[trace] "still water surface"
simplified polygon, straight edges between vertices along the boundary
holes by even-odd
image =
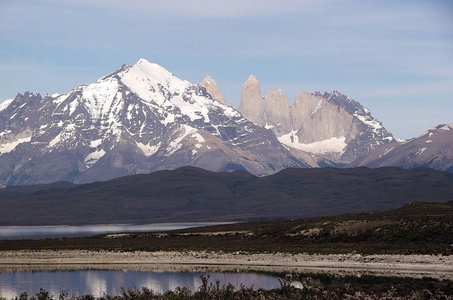
[[[71,226],[31,226],[9,227],[0,227],[0,240],[25,239],[38,239],[53,238],[74,237],[91,236],[99,234],[117,233],[120,232],[153,232],[175,230],[187,228],[206,226],[220,224],[218,223],[156,223],[152,224],[147,224],[133,225],[129,224],[97,225]]]
[[[200,275],[207,274],[198,272],[164,272],[140,271],[86,270],[88,271],[55,271],[23,272],[6,272],[0,273],[0,296],[8,299],[16,297],[25,291],[30,295],[37,293],[41,287],[50,292],[57,300],[60,291],[67,291],[69,296],[73,295],[78,296],[86,294],[91,294],[98,297],[105,294],[110,295],[115,295],[119,294],[121,287],[126,287],[137,288],[146,287],[160,293],[180,287],[186,286],[192,291],[196,291],[201,285]],[[218,279],[221,285],[230,283],[237,288],[242,284],[247,287],[271,289],[281,287],[277,277],[268,274],[246,273],[209,273],[211,283]]]
[[[24,292],[32,295],[38,292],[40,288],[44,288],[57,298],[61,291],[67,291],[70,296],[75,295],[91,294],[98,297],[105,294],[112,295],[117,295],[122,287],[140,288],[144,286],[160,293],[180,287],[186,286],[192,291],[196,291],[201,284],[200,276],[206,273],[196,272],[171,272],[99,270],[89,270],[81,271],[34,271],[0,272],[0,296],[9,299],[17,296]],[[111,233],[126,232],[152,232],[173,230],[219,224],[217,223],[157,223],[141,225],[98,225],[78,226],[0,227],[0,240],[11,239],[34,239],[88,236]],[[238,288],[242,284],[246,287],[263,288],[270,289],[279,287],[280,285],[277,277],[271,275],[252,273],[215,273],[209,273],[211,282],[215,282],[216,279],[220,280],[221,285],[230,283]]]

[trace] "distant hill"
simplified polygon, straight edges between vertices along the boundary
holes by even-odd
[[[440,125],[430,129],[418,137],[404,143],[396,144],[387,144],[374,151],[369,155],[358,160],[355,164],[374,168],[376,167],[395,166],[407,169],[418,167],[427,167],[442,171],[453,172],[453,123]]]
[[[115,223],[139,223],[205,221],[238,221],[286,219],[347,213],[386,211],[414,201],[441,202],[453,201],[453,174],[426,168],[407,170],[392,167],[369,169],[364,167],[349,169],[322,168],[318,169],[287,169],[266,177],[258,177],[242,171],[227,173],[212,172],[193,167],[184,167],[171,171],[160,171],[145,175],[135,175],[117,178],[112,180],[81,185],[67,185],[58,182],[55,188],[50,185],[45,185],[40,188],[25,187],[21,192],[18,187],[0,189],[0,225],[96,224]]]

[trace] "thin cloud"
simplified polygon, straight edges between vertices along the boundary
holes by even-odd
[[[78,0],[64,1],[76,5],[82,5],[90,7],[100,7],[109,8],[113,7],[136,12],[142,14],[146,14],[150,12],[157,12],[179,17],[192,18],[232,18],[273,15],[280,14],[310,12],[316,11],[333,2],[332,0],[310,0],[306,1],[284,0],[279,1],[269,0],[247,0],[249,1],[237,0],[222,1],[214,0],[196,0],[192,1],[178,0],[158,1],[140,0],[124,1],[120,0],[102,1]],[[62,1],[56,0],[50,0],[51,2],[59,3]]]

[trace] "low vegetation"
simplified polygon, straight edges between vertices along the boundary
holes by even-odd
[[[56,296],[61,300],[146,300],[150,299],[181,300],[189,299],[206,300],[241,300],[258,299],[262,300],[271,299],[275,300],[282,299],[410,299],[453,299],[453,283],[449,281],[440,281],[430,278],[416,279],[406,278],[365,276],[359,277],[322,274],[286,274],[280,281],[280,288],[271,290],[255,289],[241,285],[238,289],[230,283],[223,285],[217,280],[213,282],[209,280],[209,276],[201,276],[201,285],[197,291],[192,292],[186,287],[178,287],[173,290],[162,293],[156,292],[146,287],[136,288],[122,288],[117,295],[105,295],[98,297],[89,294],[76,296],[63,291],[58,295],[52,295],[47,291],[43,289],[33,295],[29,295],[25,292],[17,296],[14,300],[56,300]]]
[[[33,240],[1,241],[0,250],[78,249],[120,251],[150,251],[171,250],[218,251],[231,252],[235,251],[262,252],[320,253],[320,254],[356,252],[366,254],[432,254],[453,255],[453,202],[435,203],[414,202],[395,210],[378,213],[367,213],[305,219],[240,223],[213,226],[158,233],[136,233],[100,235],[91,237]]]

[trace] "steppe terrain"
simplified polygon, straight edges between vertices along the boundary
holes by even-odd
[[[385,212],[335,216],[293,220],[271,221],[226,224],[155,233],[126,233],[108,234],[89,237],[31,240],[4,240],[0,245],[0,270],[19,270],[109,268],[165,269],[183,270],[196,267],[230,269],[253,269],[273,271],[319,271],[349,273],[359,272],[372,274],[421,277],[426,276],[453,280],[453,202],[439,203],[428,203],[418,202],[406,205],[398,209]]]

